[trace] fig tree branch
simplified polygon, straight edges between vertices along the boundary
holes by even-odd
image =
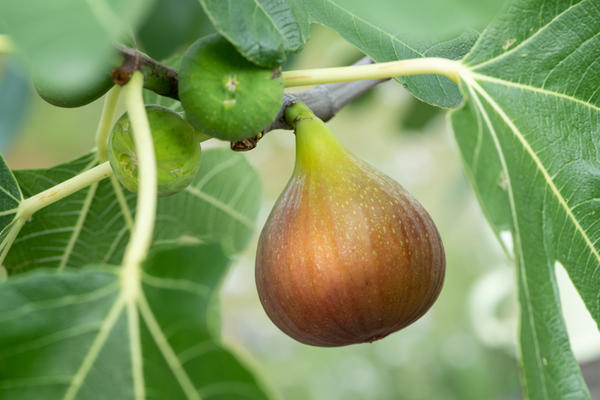
[[[292,129],[282,117],[286,107],[295,101],[301,100],[311,108],[319,118],[325,120],[329,119],[349,102],[377,84],[390,78],[383,78],[372,80],[326,84],[318,86],[305,92],[294,94],[286,94],[281,111],[277,119],[265,132],[275,129]],[[113,70],[113,81],[121,86],[127,83],[134,71],[139,70],[144,74],[144,87],[160,95],[179,100],[178,93],[178,73],[173,69],[149,57],[134,49],[119,45],[118,49],[123,59],[122,65]],[[369,58],[365,57],[351,67],[370,65],[374,62]],[[291,71],[283,73],[293,73],[297,74],[301,71]]]
[[[118,49],[123,59],[122,64],[112,71],[112,78],[115,83],[122,86],[128,83],[135,71],[141,71],[144,77],[144,88],[152,91],[160,95],[174,99],[179,101],[178,92],[178,75],[177,71],[145,55],[137,50],[119,44]]]
[[[287,92],[284,96],[283,104],[279,114],[272,124],[264,130],[264,133],[277,129],[294,129],[286,121],[284,115],[285,111],[290,104],[301,101],[313,111],[315,115],[324,121],[328,121],[340,111],[343,107],[375,86],[380,83],[388,80],[391,78],[381,78],[381,79],[325,84],[317,86],[312,89],[303,92],[291,94]],[[365,65],[373,63],[371,59],[365,57],[354,64],[354,66]]]
[[[276,118],[271,125],[264,129],[263,132],[251,138],[236,142],[231,143],[232,150],[239,151],[247,151],[253,149],[261,138],[268,132],[277,129],[293,130],[293,127],[288,124],[285,118],[285,111],[288,106],[296,102],[301,101],[311,109],[317,117],[324,121],[330,120],[345,106],[353,100],[371,89],[378,84],[388,80],[391,78],[382,78],[371,80],[363,80],[347,82],[322,84],[304,92],[296,93],[285,93],[282,106]],[[356,66],[372,64],[374,62],[370,58],[365,57],[352,65]]]
[[[269,131],[277,129],[294,129],[285,121],[284,114],[287,107],[297,101],[303,101],[321,120],[328,121],[347,104],[372,88],[376,85],[389,79],[388,77],[378,79],[324,84],[300,93],[290,94],[285,94],[281,110],[272,124],[261,133],[249,139],[231,143],[231,149],[238,151],[246,151],[254,148],[262,136]],[[134,71],[139,70],[144,74],[144,87],[160,95],[179,100],[177,91],[178,83],[178,76],[177,71],[160,63],[136,50],[123,46],[119,46],[119,50],[123,59],[122,65],[113,71],[113,80],[120,85],[127,83]],[[364,66],[374,63],[370,58],[364,57],[352,66]]]

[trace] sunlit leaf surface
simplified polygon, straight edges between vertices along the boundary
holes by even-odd
[[[464,60],[463,90],[469,100],[462,109],[452,113],[452,124],[470,177],[486,213],[496,232],[510,230],[513,237],[521,312],[520,336],[524,381],[530,399],[563,398],[585,399],[590,396],[571,351],[561,311],[554,269],[557,261],[563,265],[595,321],[600,324],[600,226],[598,217],[600,213],[600,65],[597,61],[600,50],[600,8],[595,1],[561,1],[521,0],[513,3],[500,18],[485,31],[472,51]]]

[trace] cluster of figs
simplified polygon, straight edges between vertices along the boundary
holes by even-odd
[[[318,346],[338,346],[375,341],[412,323],[426,313],[440,293],[445,273],[445,255],[439,234],[429,214],[401,185],[354,156],[339,142],[329,128],[302,103],[296,103],[286,108],[285,119],[294,128],[296,143],[296,160],[292,176],[275,205],[261,233],[257,248],[255,277],[260,300],[268,316],[283,332],[302,343]],[[164,107],[152,105],[146,108],[154,143],[158,169],[158,192],[162,197],[176,193],[188,186],[200,167],[201,141],[207,137],[236,141],[255,136],[276,119],[282,104],[284,82],[279,72],[257,66],[246,59],[225,39],[212,34],[195,42],[182,57],[179,72],[179,95],[186,117]],[[116,176],[123,186],[132,191],[137,191],[137,160],[129,116],[125,114],[114,124],[109,143],[109,160]],[[87,96],[86,101],[102,94],[106,87],[98,84],[98,91]],[[44,98],[52,98],[53,94],[37,87]]]

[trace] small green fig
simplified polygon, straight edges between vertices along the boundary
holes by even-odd
[[[197,129],[213,137],[230,141],[238,141],[257,135],[276,118],[282,104],[284,84],[280,72],[262,68],[245,59],[227,40],[218,35],[210,35],[195,42],[184,55],[179,73],[179,96],[187,118]]]
[[[64,84],[58,80],[54,79],[46,79],[42,77],[37,78],[34,74],[33,83],[35,88],[40,97],[50,104],[60,107],[67,108],[73,108],[82,106],[90,103],[103,95],[112,87],[113,83],[110,76],[99,77],[95,76],[90,78],[90,80],[83,85],[72,85]]]
[[[423,207],[399,184],[355,157],[339,142],[328,128],[301,102],[287,108],[286,118],[296,129],[296,160],[294,172],[287,186],[277,201],[261,233],[257,249],[255,278],[260,300],[268,316],[282,331],[302,343],[318,346],[339,346],[378,340],[414,322],[430,308],[440,293],[445,273],[445,258],[442,241],[431,218]]]
[[[121,58],[115,55],[105,60],[99,60],[85,57],[78,53],[72,54],[66,53],[51,59],[46,64],[36,64],[31,71],[31,75],[34,87],[40,96],[49,103],[56,106],[70,108],[83,106],[97,99],[107,92],[113,84],[111,77],[111,70],[121,62]]]
[[[157,165],[158,196],[166,196],[176,193],[184,189],[191,183],[200,166],[201,149],[200,142],[202,135],[177,113],[160,106],[145,106],[152,135]],[[138,174],[138,159],[136,153],[131,124],[128,114],[124,114],[116,123],[112,130],[109,140],[108,155],[110,163],[116,177],[123,186],[133,192],[137,192]]]

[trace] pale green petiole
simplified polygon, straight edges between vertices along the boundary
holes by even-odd
[[[97,157],[100,162],[108,161],[108,141],[116,108],[121,92],[121,86],[116,85],[107,92],[100,120],[96,134],[96,139]]]
[[[404,60],[363,65],[316,69],[309,69],[283,72],[282,74],[286,87],[310,85],[361,80],[392,78],[401,76],[427,74],[438,74],[443,75],[455,82],[458,82],[459,76],[464,68],[460,62],[443,58],[417,58]]]
[[[155,222],[157,198],[157,176],[155,155],[151,132],[142,97],[143,81],[142,72],[136,71],[129,82],[125,87],[124,92],[127,109],[132,126],[134,140],[139,162],[138,191],[136,215],[131,236],[124,255],[122,280],[125,297],[129,299],[136,299],[139,293],[139,273],[140,266],[151,244]]]

